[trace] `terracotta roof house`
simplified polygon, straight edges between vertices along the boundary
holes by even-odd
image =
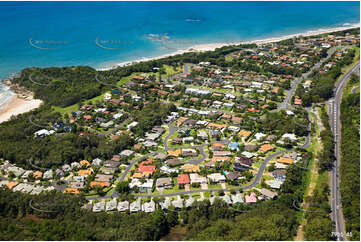
[[[64,192],[64,193],[79,194],[80,193],[78,188],[71,188],[69,187],[65,189]]]
[[[230,161],[230,157],[224,156],[215,156],[213,157],[212,157],[211,161],[215,163],[217,162],[221,162]]]
[[[221,143],[214,143],[212,146],[212,150],[215,151],[223,151],[225,147],[225,145]]]
[[[179,168],[186,172],[198,172],[200,171],[200,167],[199,165],[191,164],[186,164],[182,166]]]
[[[81,162],[80,160],[80,165],[86,167],[90,167],[91,166],[90,162],[86,160],[82,160]]]
[[[181,155],[181,149],[177,149],[175,150],[168,150],[167,153],[168,151],[168,156],[172,156],[177,157]]]
[[[177,183],[180,184],[189,184],[190,182],[190,180],[188,174],[180,174],[177,178]]]
[[[259,113],[260,111],[260,110],[252,108],[251,108],[246,109],[250,112],[255,113]]]
[[[87,170],[83,169],[78,171],[79,176],[87,176],[91,175],[93,171],[90,169],[85,169]]]
[[[241,130],[241,132],[240,130],[238,134],[242,137],[247,138],[253,133],[251,131]]]
[[[152,165],[148,165],[146,166],[139,166],[138,170],[140,171],[138,172],[145,173],[145,172],[154,173],[156,170],[156,166]]]
[[[296,105],[301,105],[302,104],[302,100],[298,98],[295,98],[294,103]]]
[[[244,118],[233,116],[232,118],[232,122],[235,123],[241,123],[243,119]]]
[[[8,188],[9,189],[11,190],[12,189],[20,183],[16,181],[10,181],[12,182],[8,182],[6,185]]]
[[[103,182],[94,181],[90,182],[90,187],[94,188],[95,186],[106,187],[110,186],[111,184],[108,182]]]
[[[90,115],[84,115],[83,118],[87,120],[89,120],[93,117]]]
[[[277,161],[277,162],[287,164],[293,164],[294,160],[295,159],[283,157],[280,157]]]
[[[222,129],[227,127],[227,125],[225,124],[219,124],[213,123],[209,123],[207,127],[211,129]]]
[[[271,145],[269,144],[265,144],[263,145],[259,148],[259,152],[265,153],[269,151],[274,149],[275,148]]]
[[[41,179],[43,175],[44,174],[40,171],[36,171],[33,173],[33,177],[37,180]]]

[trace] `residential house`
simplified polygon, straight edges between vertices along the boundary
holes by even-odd
[[[191,164],[185,164],[179,168],[181,169],[185,172],[190,172],[188,173],[195,172],[200,172],[200,167],[199,165]]]
[[[186,149],[182,149],[182,156],[186,157],[191,156],[193,157],[197,156],[197,151],[195,149],[191,149],[190,148]]]
[[[177,183],[180,185],[190,184],[190,182],[188,174],[182,174],[178,175],[177,179]]]
[[[105,211],[105,200],[100,201],[102,202],[94,203],[93,208],[93,212],[98,212]]]
[[[141,211],[141,200],[139,197],[137,200],[131,203],[130,204],[130,212],[136,212]]]
[[[242,130],[238,132],[239,136],[244,137],[242,138],[246,139],[253,133],[250,131]]]
[[[117,209],[117,202],[116,198],[113,198],[113,199],[107,202],[106,203],[105,207],[105,211],[113,211]]]
[[[173,186],[172,178],[168,177],[164,178],[158,178],[156,181],[156,187],[159,188],[169,188]]]
[[[214,151],[213,154],[213,156],[230,156],[233,154],[229,151]]]
[[[155,203],[152,199],[150,202],[146,203],[145,202],[142,206],[142,211],[146,212],[147,213],[156,211],[155,210]]]
[[[264,188],[260,188],[262,189],[259,189],[260,193],[262,194],[264,198],[268,200],[272,200],[276,197],[277,197],[278,194],[277,193]]]
[[[250,195],[246,195],[245,198],[246,203],[256,203],[257,201],[257,197],[255,193],[253,192],[252,191]]]
[[[168,150],[167,152],[169,157],[170,156],[177,157],[181,155],[182,152],[181,149],[177,149],[175,150]]]
[[[244,202],[241,194],[239,193],[238,193],[234,195],[231,195],[231,201],[232,199],[233,204],[242,203]]]
[[[269,144],[265,144],[263,145],[259,148],[259,152],[266,153],[269,151],[273,150],[275,148],[271,145]]]
[[[180,159],[174,158],[173,159],[169,159],[165,161],[166,164],[172,167],[175,166],[182,164],[182,161]]]
[[[197,137],[198,138],[202,140],[208,140],[208,135],[206,131],[204,130],[202,130],[198,132]]]
[[[189,175],[190,177],[191,184],[207,184],[207,180],[206,178],[201,176],[197,173],[192,173]]]
[[[167,165],[163,165],[160,169],[161,172],[164,173],[169,174],[173,173],[177,173],[179,172],[178,169],[174,168],[169,168]]]
[[[122,201],[124,202],[119,202],[117,208],[117,209],[119,212],[123,212],[129,210],[129,202],[127,201]]]
[[[206,176],[208,177],[206,178],[209,178],[211,182],[217,183],[221,182],[225,182],[226,180],[225,176],[219,173],[214,173]]]

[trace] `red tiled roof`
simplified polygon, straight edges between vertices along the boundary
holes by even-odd
[[[178,184],[188,184],[190,183],[189,176],[186,174],[180,174],[177,179]]]

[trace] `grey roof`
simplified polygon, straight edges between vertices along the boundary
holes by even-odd
[[[260,189],[259,188],[260,193],[265,196],[271,199],[275,198],[278,194],[277,193],[264,188]]]
[[[155,157],[154,155],[154,159],[157,159],[162,160],[166,159],[167,155],[163,153],[161,153],[157,154]]]

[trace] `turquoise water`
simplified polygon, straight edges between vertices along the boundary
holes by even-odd
[[[332,27],[336,27],[360,22],[360,2],[0,2],[0,79],[8,77],[9,73],[18,72],[25,67],[34,66],[44,67],[53,66],[88,65],[97,68],[108,66],[117,63],[148,57],[153,57],[174,52],[193,45],[205,43],[243,41],[273,37]],[[154,38],[168,38],[168,41],[155,41]]]

